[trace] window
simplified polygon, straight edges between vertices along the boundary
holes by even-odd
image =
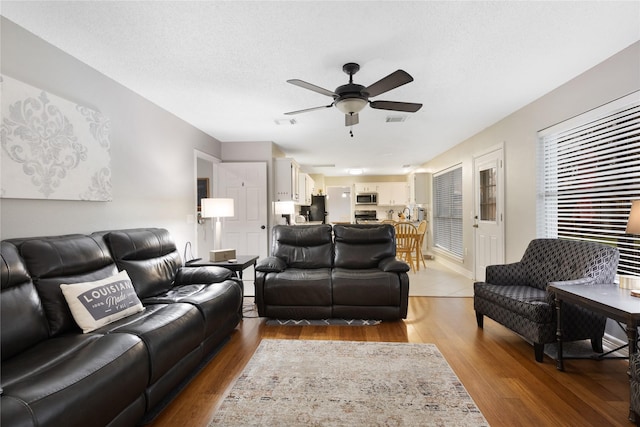
[[[433,212],[434,220],[434,246],[448,252],[461,259],[463,255],[462,228],[462,166],[456,166],[434,175],[433,182],[433,187],[434,207]]]
[[[616,246],[620,249],[619,274],[640,276],[640,236],[624,234],[632,200],[640,199],[640,91],[616,101],[540,132],[539,160],[538,223],[538,236],[543,237],[593,241]]]

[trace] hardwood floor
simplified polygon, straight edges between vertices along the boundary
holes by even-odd
[[[245,318],[230,340],[207,366],[157,418],[150,426],[154,427],[185,426],[207,426],[219,401],[238,376],[263,338],[291,339],[315,339],[431,343],[435,343],[492,426],[632,426],[627,419],[629,403],[629,386],[627,374],[627,360],[565,360],[565,372],[557,371],[553,360],[545,356],[544,363],[535,363],[532,346],[502,326],[485,317],[484,329],[477,329],[472,298],[410,297],[408,318],[403,322],[384,322],[380,325],[359,327],[345,326],[316,327],[312,326],[266,326],[263,319]]]

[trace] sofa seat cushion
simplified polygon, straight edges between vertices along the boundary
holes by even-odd
[[[264,301],[266,305],[285,306],[332,306],[331,271],[329,268],[311,269],[304,269],[290,268],[280,273],[266,273],[265,278],[265,282],[269,285],[264,287]]]
[[[156,304],[176,303],[179,302],[191,304],[197,308],[202,316],[205,323],[205,335],[208,337],[213,334],[232,318],[236,318],[239,323],[242,301],[242,295],[243,291],[238,283],[233,280],[226,280],[220,283],[200,284],[194,284],[178,286],[172,288],[163,294],[147,298],[143,301],[145,305]]]
[[[474,304],[476,304],[476,310],[480,312],[485,312],[481,306],[483,300],[490,304],[495,304],[508,310],[518,315],[526,318],[537,323],[548,323],[553,321],[555,312],[555,308],[549,302],[549,294],[545,291],[541,289],[529,286],[503,286],[490,284],[481,282],[474,283]]]
[[[333,305],[340,305],[373,306],[399,306],[401,297],[401,288],[399,274],[386,272],[375,268],[358,270],[341,268],[334,268],[332,272],[333,294]]]
[[[61,425],[104,426],[143,394],[149,378],[149,367],[145,346],[138,337],[128,334],[101,335],[97,334],[74,334],[61,336],[44,341],[13,358],[3,361],[1,376],[3,395],[16,404],[29,405],[34,425]],[[3,408],[2,425],[14,425],[12,414],[23,418],[18,410],[5,414]]]
[[[159,304],[147,306],[144,311],[129,316],[98,329],[94,332],[107,334],[124,333],[131,334],[139,337],[144,343],[148,353],[151,385],[167,372],[184,357],[198,347],[204,338],[204,322],[197,308],[190,304],[176,303],[174,304]]]

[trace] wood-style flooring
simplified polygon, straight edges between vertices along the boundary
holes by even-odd
[[[342,340],[433,343],[437,345],[488,421],[493,426],[628,426],[629,388],[626,360],[565,360],[565,372],[557,371],[553,360],[545,356],[544,363],[535,363],[532,346],[502,326],[485,317],[484,329],[477,329],[472,298],[422,297],[410,297],[408,319],[396,322],[384,322],[380,325],[359,327],[345,326],[267,326],[262,318],[245,318],[219,353],[161,414],[152,422],[151,427],[187,426],[192,427],[207,426],[220,400],[244,367],[263,338],[321,340]]]

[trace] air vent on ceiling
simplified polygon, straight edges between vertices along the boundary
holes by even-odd
[[[387,123],[391,123],[404,122],[409,117],[406,115],[402,116],[387,116],[385,120]]]
[[[297,124],[297,122],[296,120],[292,118],[293,119],[277,119],[273,121],[278,125],[293,125]]]
[[[335,167],[335,164],[314,164],[310,166],[316,168],[331,168]]]

